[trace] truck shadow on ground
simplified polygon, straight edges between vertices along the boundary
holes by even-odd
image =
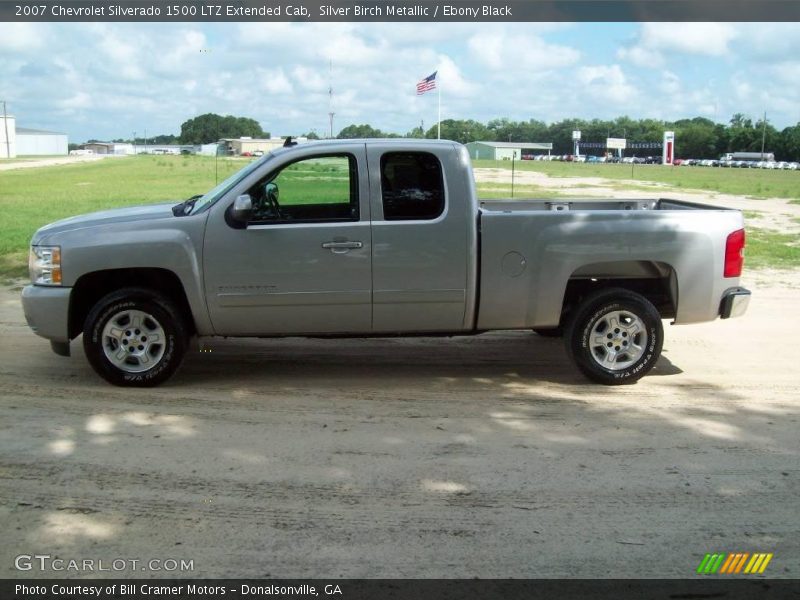
[[[285,380],[296,377],[298,382],[323,379],[342,380],[364,376],[390,379],[419,377],[478,378],[504,380],[510,377],[561,384],[591,384],[569,360],[562,339],[542,338],[528,331],[484,334],[476,337],[453,337],[313,339],[293,338],[262,340],[210,340],[189,352],[181,370],[170,384],[203,383],[225,384],[226,380],[235,385],[275,376]],[[675,375],[684,372],[663,354],[649,376]]]

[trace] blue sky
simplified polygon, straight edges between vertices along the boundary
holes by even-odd
[[[444,118],[470,118],[483,121],[501,117],[554,121],[569,117],[606,118],[622,115],[670,120],[701,115],[725,123],[735,111],[757,120],[766,109],[769,121],[780,128],[800,122],[800,24],[757,23],[477,24],[234,23],[230,24],[0,23],[0,98],[7,101],[20,126],[66,131],[72,141],[129,137],[133,134],[177,133],[183,120],[207,112],[253,117],[275,135],[328,130],[328,61],[333,60],[335,130],[352,123],[369,123],[385,131],[403,133],[424,121],[426,128],[436,122],[436,92],[418,98],[413,91],[416,81],[438,69]]]

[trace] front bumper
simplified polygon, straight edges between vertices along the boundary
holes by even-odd
[[[720,306],[720,317],[723,319],[742,316],[747,310],[752,292],[744,288],[738,287],[727,290],[723,296]]]
[[[22,305],[27,323],[35,333],[54,342],[69,343],[68,324],[71,288],[50,286],[29,285],[24,287],[22,294]]]

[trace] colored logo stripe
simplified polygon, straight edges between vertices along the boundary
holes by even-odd
[[[743,572],[745,574],[760,574],[764,572],[767,566],[773,557],[773,553],[755,553],[751,554],[746,552],[742,553],[706,553],[696,570],[697,574],[739,574]]]

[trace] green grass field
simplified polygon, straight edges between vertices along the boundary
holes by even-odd
[[[69,216],[110,208],[168,201],[177,201],[206,191],[248,163],[244,160],[221,158],[216,162],[217,176],[215,176],[215,158],[189,156],[138,156],[59,166],[0,171],[0,206],[3,212],[3,225],[0,231],[0,275],[15,277],[25,275],[29,240],[36,229],[45,224]],[[647,166],[634,167],[635,178],[644,181],[662,181],[683,189],[711,189],[744,195],[800,198],[800,176],[798,172]],[[797,236],[751,228],[748,240],[748,266],[800,267],[800,250],[797,245]],[[347,195],[347,172],[339,165],[322,163],[308,170],[282,174],[281,201],[288,204],[305,189],[325,190],[340,199]],[[602,176],[620,180],[630,178],[630,165],[595,165],[560,163],[530,163],[526,161],[515,166],[525,170],[538,170],[558,177],[581,176]],[[479,198],[510,197],[510,184],[482,183],[478,185]],[[516,197],[559,197],[559,192],[533,185],[516,185]],[[475,166],[510,167],[509,162],[477,161]]]
[[[609,164],[599,163],[595,164],[563,162],[529,161],[517,161],[514,166],[516,170],[541,172],[553,177],[599,177],[614,180],[631,180],[664,183],[682,190],[694,189],[761,198],[776,197],[800,200],[800,171],[753,169],[743,169],[649,165]],[[477,160],[472,162],[474,167],[511,169],[510,161]]]

